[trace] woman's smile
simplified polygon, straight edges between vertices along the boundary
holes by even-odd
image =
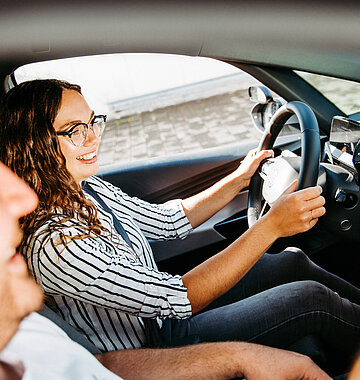
[[[97,156],[96,151],[93,151],[93,152],[83,155],[76,157],[76,159],[85,163],[89,164],[93,163],[97,161]]]

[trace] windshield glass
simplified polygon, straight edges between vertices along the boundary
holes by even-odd
[[[297,71],[295,72],[299,75],[314,87],[339,108],[343,112],[347,115],[351,115],[360,111],[360,83],[337,78],[305,72]]]

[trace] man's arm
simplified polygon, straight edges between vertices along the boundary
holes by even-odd
[[[205,379],[230,379],[238,377],[244,377],[248,380],[288,380],[305,379],[330,380],[328,376],[307,357],[296,353],[249,343],[237,342],[225,342],[221,343],[208,343],[177,348],[159,349],[131,349],[119,351],[114,351],[99,355],[95,355],[103,365],[126,380],[159,379],[170,380]]]

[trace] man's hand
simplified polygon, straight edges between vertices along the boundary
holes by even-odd
[[[319,217],[325,214],[325,207],[324,209],[325,199],[321,194],[323,189],[319,186],[303,189],[296,192],[297,181],[293,181],[290,185],[274,204],[269,212],[265,216],[270,222],[270,227],[274,232],[278,238],[281,237],[289,236],[309,230],[317,223]]]
[[[331,378],[315,364],[309,357],[292,352],[264,346],[258,345],[245,345],[244,347],[245,355],[247,359],[245,363],[242,375],[248,380],[316,380],[328,380]],[[244,357],[244,352],[240,352],[239,355]]]

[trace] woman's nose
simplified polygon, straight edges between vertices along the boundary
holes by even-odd
[[[87,131],[87,134],[85,144],[90,145],[96,140],[100,138],[95,134],[95,133],[92,127],[89,127]]]

